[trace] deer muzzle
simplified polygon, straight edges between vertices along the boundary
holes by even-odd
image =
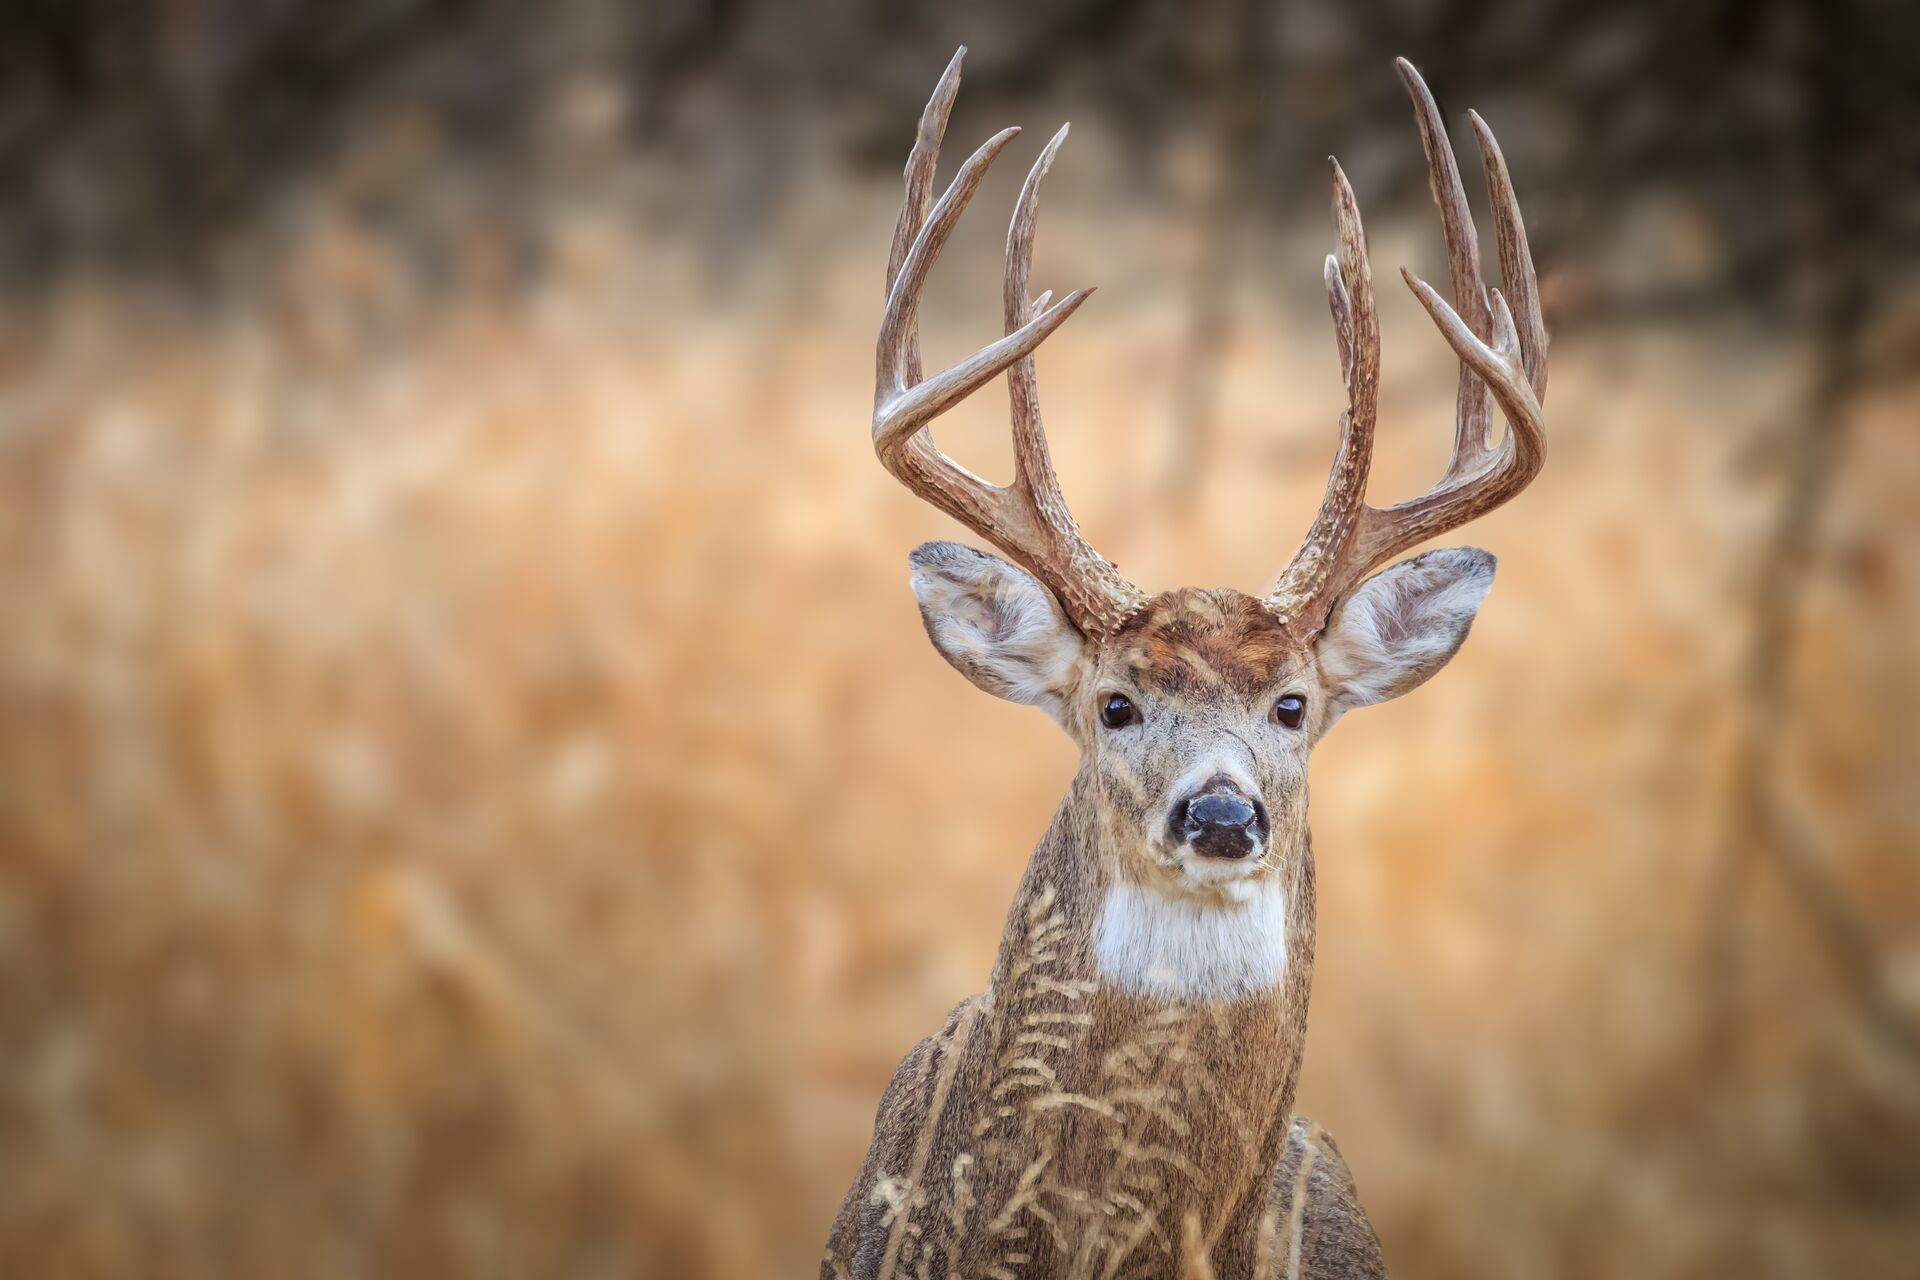
[[[1171,816],[1170,831],[1176,842],[1188,845],[1203,858],[1242,859],[1258,855],[1264,848],[1269,828],[1265,807],[1257,798],[1248,796],[1237,783],[1223,775],[1217,775],[1196,792],[1176,805]]]

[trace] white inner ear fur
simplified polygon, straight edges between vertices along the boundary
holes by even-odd
[[[1317,644],[1319,670],[1336,712],[1395,698],[1418,687],[1447,663],[1462,644],[1494,577],[1495,557],[1474,547],[1432,551],[1390,567],[1361,584],[1337,609]]]
[[[1254,995],[1276,986],[1286,970],[1287,906],[1285,893],[1274,876],[1247,882],[1245,893],[1225,902],[1176,897],[1133,882],[1116,883],[1107,892],[1095,937],[1095,959],[1103,977],[1122,989],[1139,994],[1179,1000],[1226,1000]]]
[[[930,542],[911,552],[912,583],[929,637],[945,659],[981,689],[1014,702],[1041,707],[1060,719],[1085,641],[1044,586],[1024,570],[998,558],[952,542]]]

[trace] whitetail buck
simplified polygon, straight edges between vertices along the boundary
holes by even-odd
[[[1332,1141],[1292,1112],[1314,957],[1315,871],[1306,815],[1308,754],[1341,714],[1415,689],[1458,650],[1493,576],[1494,557],[1477,549],[1432,550],[1368,576],[1399,553],[1508,501],[1542,466],[1546,340],[1525,233],[1503,159],[1484,122],[1472,115],[1490,188],[1505,296],[1482,285],[1475,231],[1440,113],[1414,68],[1398,63],[1414,105],[1448,245],[1454,306],[1409,274],[1406,279],[1462,362],[1451,463],[1427,495],[1383,509],[1365,502],[1377,407],[1380,331],[1355,196],[1336,162],[1332,171],[1338,247],[1324,271],[1348,402],[1328,489],[1301,549],[1265,597],[1191,587],[1148,597],[1084,540],[1062,499],[1039,420],[1032,353],[1088,296],[1027,296],[1038,191],[1066,129],[1042,150],[1019,196],[1006,245],[1005,338],[923,380],[915,314],[929,271],[988,166],[1018,130],[989,138],[929,210],[937,153],[958,84],[961,51],[946,70],[921,119],[889,262],[887,302],[879,335],[873,441],[882,463],[907,487],[991,541],[1015,563],[945,541],[912,552],[912,580],[931,640],[945,659],[988,693],[1046,709],[1081,747],[1081,764],[1018,889],[987,991],[959,1003],[941,1031],[909,1052],[883,1097],[869,1154],[830,1232],[822,1277],[1366,1276],[1384,1274],[1377,1242]],[[1016,474],[1007,488],[987,484],[939,452],[928,421],[1005,370],[1010,378]],[[1498,401],[1509,428],[1490,442],[1490,399]]]

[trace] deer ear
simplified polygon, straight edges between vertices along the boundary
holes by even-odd
[[[979,688],[1010,701],[1042,707],[1058,719],[1083,649],[1084,638],[1065,615],[1052,593],[1028,572],[1010,563],[952,541],[927,542],[909,554],[913,584],[929,639],[944,658]]]
[[[1416,689],[1448,662],[1461,646],[1493,578],[1496,557],[1477,548],[1436,550],[1399,563],[1366,580],[1340,604],[1317,642],[1317,658],[1323,684],[1338,711],[1385,701]]]

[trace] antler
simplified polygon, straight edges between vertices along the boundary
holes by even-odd
[[[906,487],[992,542],[1049,586],[1080,630],[1094,637],[1111,635],[1147,598],[1084,540],[1064,501],[1041,428],[1032,353],[1092,292],[1079,289],[1049,306],[1050,292],[1030,301],[1027,295],[1040,184],[1068,131],[1064,125],[1043,150],[1024,183],[1008,232],[1004,295],[1007,336],[923,381],[917,331],[919,299],[930,270],[994,158],[1020,131],[1012,127],[990,138],[968,159],[929,213],[934,168],[960,77],[964,46],[951,59],[924,111],[905,171],[905,195],[889,258],[887,302],[878,338],[873,443],[880,460]],[[951,460],[932,443],[927,423],[1005,370],[1009,370],[1016,475],[1007,487],[991,484]]]
[[[1348,402],[1340,446],[1320,510],[1299,551],[1265,601],[1301,640],[1321,631],[1333,606],[1372,569],[1419,542],[1461,525],[1508,501],[1531,481],[1543,465],[1546,335],[1525,231],[1503,157],[1490,130],[1477,114],[1469,112],[1485,166],[1507,296],[1483,286],[1476,234],[1440,112],[1420,75],[1408,61],[1396,61],[1413,102],[1447,242],[1455,308],[1404,268],[1401,273],[1461,360],[1455,435],[1450,463],[1438,484],[1426,495],[1385,509],[1372,507],[1364,501],[1375,435],[1379,368],[1379,332],[1362,226],[1352,190],[1338,163],[1331,160],[1339,251],[1326,259],[1325,277]],[[1498,445],[1489,444],[1489,389],[1510,426]]]

